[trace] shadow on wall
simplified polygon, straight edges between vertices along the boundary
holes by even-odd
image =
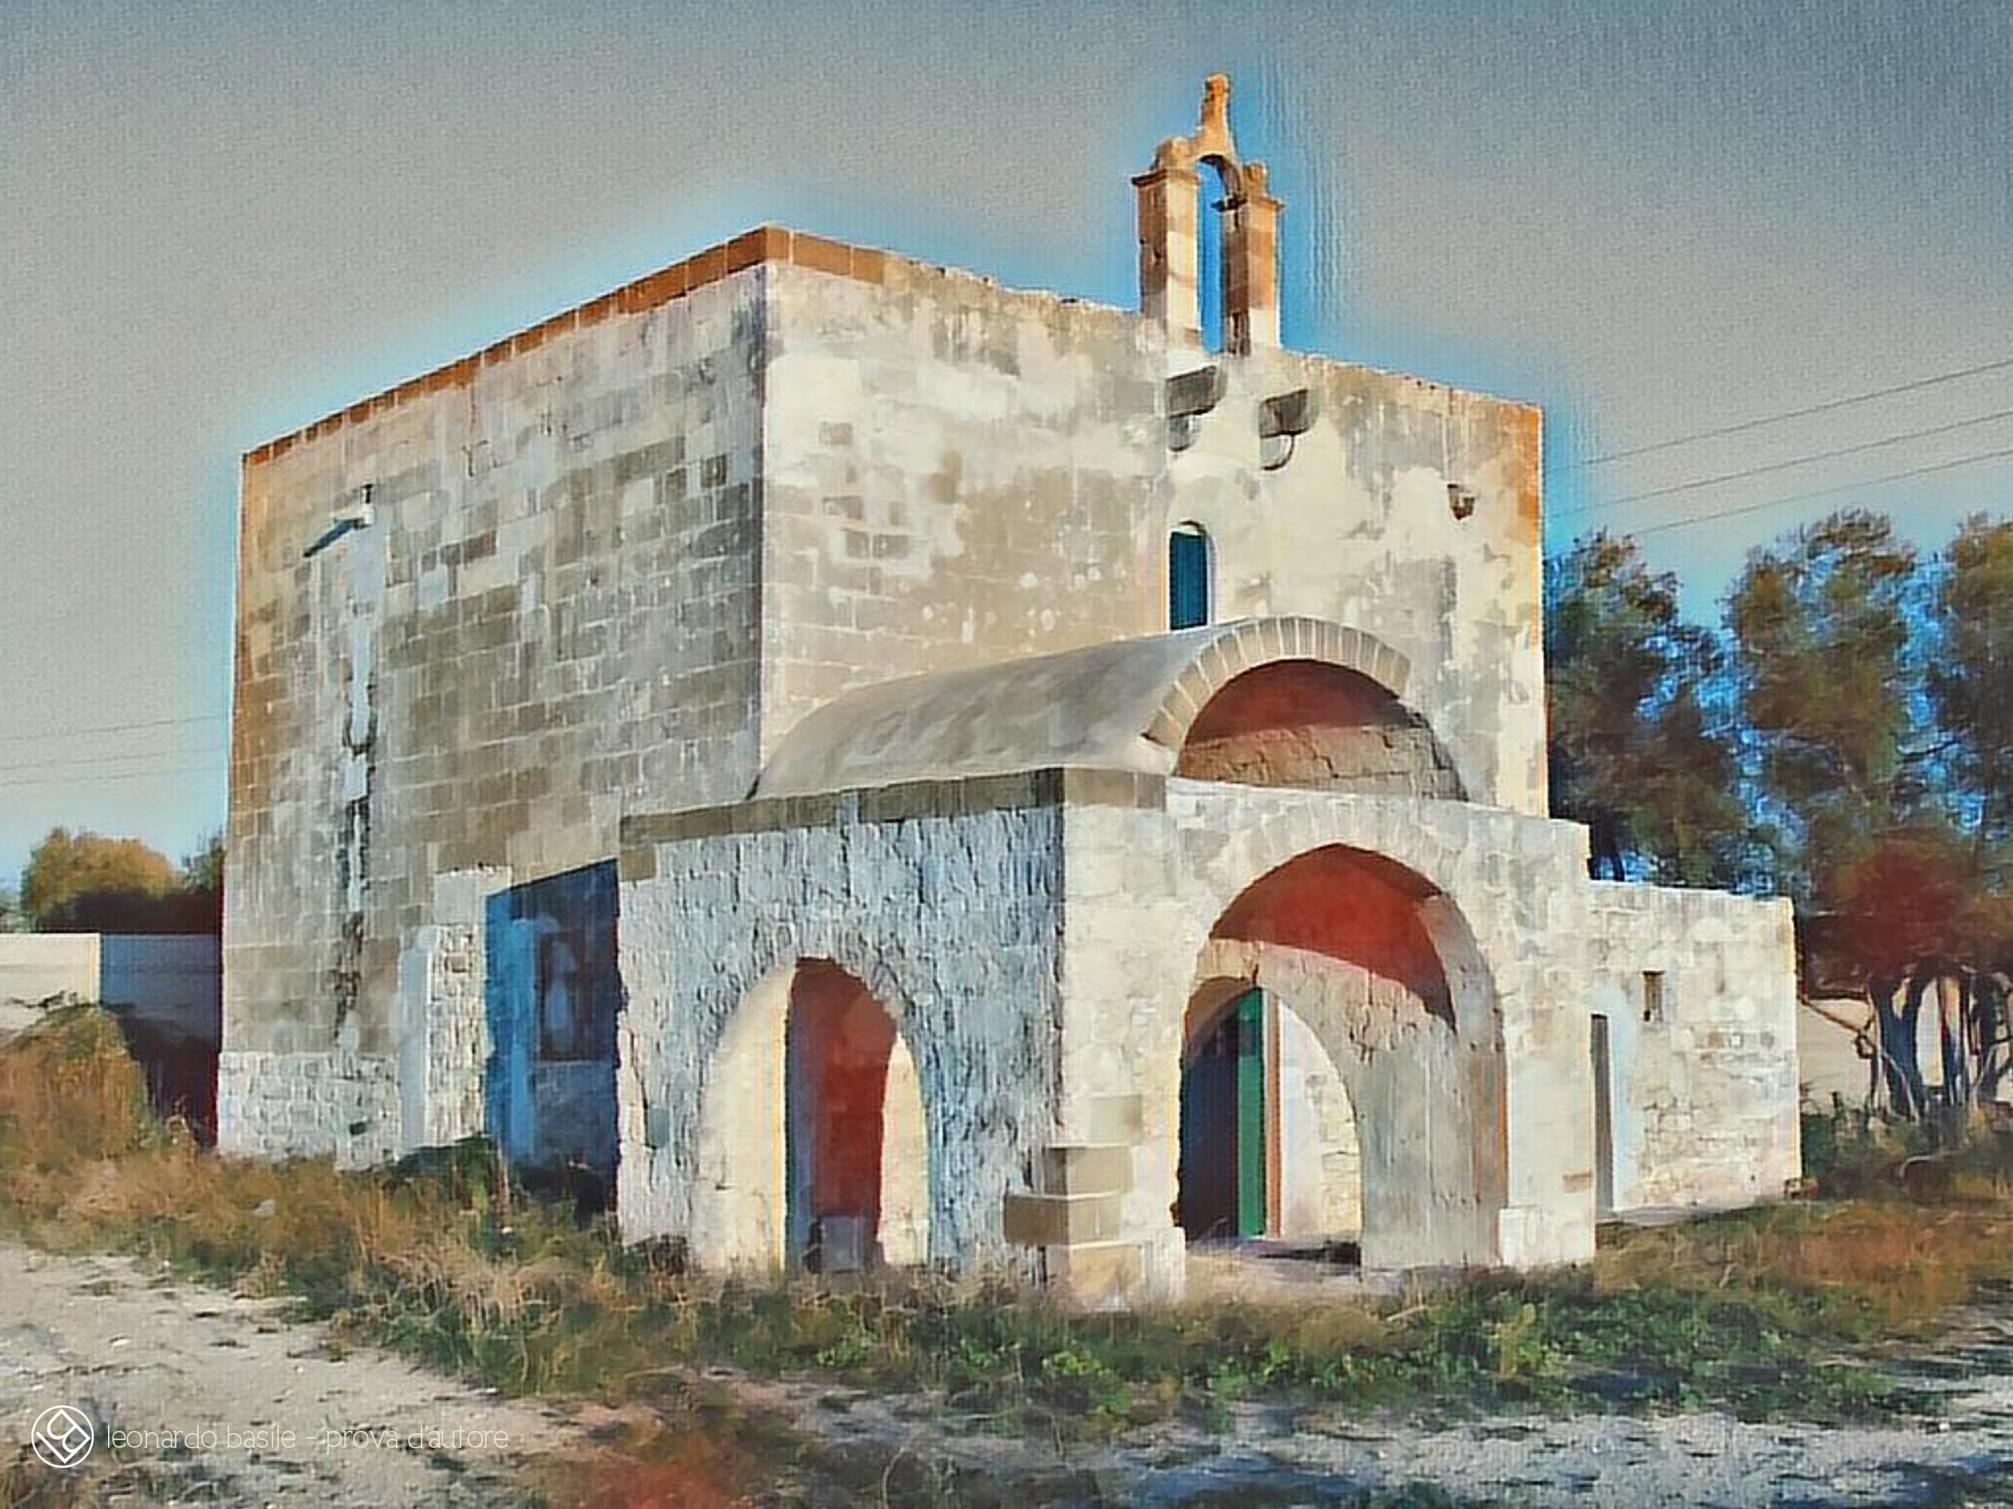
[[[1386,690],[1356,671],[1313,660],[1284,660],[1241,673],[1223,686],[1200,712],[1186,734],[1177,769],[1180,776],[1258,785],[1276,785],[1462,800],[1466,795],[1451,760],[1422,719]]]
[[[114,1004],[109,1007],[129,1051],[144,1072],[151,1104],[163,1119],[181,1119],[202,1146],[214,1146],[216,1135],[217,1080],[219,1043],[187,1033],[174,1024],[151,1019],[129,1006]]]

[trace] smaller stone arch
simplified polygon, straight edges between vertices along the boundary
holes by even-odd
[[[1174,752],[1182,748],[1196,719],[1220,691],[1242,674],[1280,660],[1307,660],[1355,672],[1402,700],[1410,674],[1409,660],[1374,636],[1322,619],[1299,616],[1239,620],[1225,625],[1203,650],[1183,663],[1166,688],[1145,730],[1148,739]]]
[[[917,1264],[927,1258],[931,1186],[926,1118],[914,1057],[896,1014],[859,974],[827,958],[807,955],[767,972],[741,997],[724,1025],[702,1077],[689,1247],[701,1268],[771,1272],[811,1262],[826,1269]]]
[[[1312,658],[1274,661],[1236,675],[1216,691],[1188,725],[1174,773],[1188,778],[1464,801],[1466,793],[1455,766],[1426,721],[1386,689],[1358,671]]]
[[[1244,672],[1282,661],[1312,661],[1353,672],[1400,701],[1410,672],[1406,658],[1370,634],[1311,617],[1274,617],[1238,620],[993,664],[881,682],[840,696],[799,720],[774,748],[754,791],[757,797],[796,795],[927,779],[961,778],[1064,766],[1172,774],[1191,729],[1214,695]]]

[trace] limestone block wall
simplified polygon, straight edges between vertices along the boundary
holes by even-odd
[[[1138,803],[1071,807],[1065,858],[1067,926],[1063,964],[1065,1023],[1059,1144],[1125,1144],[1130,1179],[1106,1239],[1137,1248],[1143,1283],[1164,1293],[1179,1288],[1183,1247],[1167,1212],[1176,1195],[1182,1020],[1190,990],[1220,966],[1247,969],[1313,1024],[1339,1065],[1352,1050],[1342,1016],[1328,1016],[1318,972],[1294,973],[1290,951],[1240,950],[1226,964],[1209,934],[1239,894],[1293,858],[1338,845],[1388,858],[1438,893],[1436,938],[1469,935],[1468,959],[1451,945],[1442,951],[1456,993],[1484,994],[1500,1024],[1500,1052],[1416,1059],[1404,1075],[1378,1076],[1373,1050],[1354,1107],[1366,1180],[1374,1159],[1412,1158],[1437,1184],[1460,1185],[1467,1165],[1499,1155],[1501,1208],[1478,1225],[1473,1209],[1417,1191],[1374,1251],[1366,1207],[1365,1261],[1376,1267],[1464,1259],[1524,1266],[1583,1259],[1592,1252],[1592,1145],[1584,996],[1584,830],[1456,803],[1165,781],[1163,808],[1152,777],[1127,777],[1139,790]]]
[[[1588,1007],[1608,1019],[1612,1061],[1615,1207],[1654,1206],[1726,1206],[1776,1198],[1800,1175],[1795,958],[1791,906],[1787,900],[1757,900],[1722,893],[1592,881],[1587,886],[1591,944]],[[1658,978],[1646,989],[1645,971]]]
[[[1371,632],[1410,659],[1416,671],[1407,699],[1447,744],[1470,797],[1538,816],[1545,813],[1538,411],[1531,407],[1316,357],[1264,350],[1242,357],[1169,352],[1161,329],[1139,316],[887,257],[871,281],[820,271],[799,259],[769,282],[770,379],[765,419],[764,753],[819,704],[863,684],[1160,632],[1167,628],[1167,532],[1187,520],[1209,531],[1218,591],[1212,618],[1306,614]],[[1168,418],[1167,377],[1206,362],[1221,369],[1223,393],[1207,411],[1177,424]],[[1290,445],[1259,435],[1264,400],[1305,388],[1312,420]],[[1472,496],[1472,508],[1457,518],[1449,484]]]
[[[399,992],[394,1006],[401,1116],[400,1152],[452,1143],[485,1131],[484,1078],[491,1046],[486,1011],[486,941],[484,921],[488,896],[507,887],[510,871],[498,868],[446,873],[435,878],[431,920],[414,930],[401,956]]]
[[[874,681],[1064,649],[1164,629],[1164,589],[1140,530],[1163,456],[1158,333],[1127,311],[1003,288],[977,275],[888,258],[872,283],[800,265],[776,270],[770,284],[769,381],[765,426],[765,754],[800,717],[843,692]]]
[[[380,1055],[363,1055],[346,1045],[330,1052],[271,1052],[228,1050],[220,1055],[218,1075],[218,1147],[237,1153],[274,1158],[331,1151],[340,1166],[365,1167],[394,1159],[401,1150],[401,1105],[392,1062]]]
[[[777,1254],[782,1216],[772,1195],[746,1200],[731,1170],[752,1146],[772,1177],[781,1167],[784,1000],[790,970],[799,960],[828,960],[855,976],[893,1018],[920,1091],[927,1146],[928,1218],[919,1224],[896,1180],[883,1204],[883,1245],[926,1223],[929,1257],[963,1266],[1026,1261],[1001,1235],[1005,1194],[1026,1184],[1032,1151],[1051,1140],[1058,1049],[1061,821],[1053,772],[961,783],[924,784],[631,819],[625,826],[618,944],[627,1003],[620,1033],[618,1210],[629,1236],[679,1235],[701,1263]],[[901,1156],[899,1139],[884,1147],[884,1158]]]
[[[295,1097],[269,1058],[305,1054],[301,1074],[393,1081],[408,1069],[393,1026],[401,983],[444,991],[469,939],[430,933],[437,873],[503,866],[528,879],[613,855],[621,811],[719,799],[744,792],[755,776],[763,293],[760,261],[730,272],[717,247],[709,267],[613,295],[248,456],[243,471],[226,937],[226,1148],[241,1130],[272,1151],[362,1150],[469,1123],[465,1108],[432,1109],[411,1093],[387,1130],[375,1090],[339,1112],[329,1096]],[[368,501],[368,526],[330,534],[339,513]],[[253,1102],[279,1094],[272,1117],[254,1118]],[[406,962],[416,948],[439,964]]]

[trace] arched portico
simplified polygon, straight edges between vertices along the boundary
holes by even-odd
[[[1488,970],[1458,907],[1415,872],[1361,849],[1328,844],[1271,869],[1236,895],[1216,921],[1198,959],[1192,1001],[1252,989],[1291,1003],[1333,1063],[1354,1109],[1361,1161],[1363,1262],[1377,1268],[1492,1262],[1497,1256],[1497,1218],[1506,1201],[1505,1082],[1502,1029]]]

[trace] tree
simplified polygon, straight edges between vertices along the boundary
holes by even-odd
[[[113,839],[86,831],[75,834],[58,826],[34,848],[21,878],[20,905],[38,931],[75,931],[95,928],[95,918],[118,904],[132,905],[165,896],[178,887],[179,877],[168,859],[138,839]]]
[[[182,864],[182,883],[185,888],[194,891],[221,893],[225,859],[225,841],[222,832],[211,835],[197,851],[185,857]]]
[[[1763,799],[1784,819],[1790,842],[1785,887],[1801,901],[1831,907],[1851,866],[1868,857],[1878,836],[1913,815],[1922,795],[1919,751],[1911,747],[1918,685],[1909,665],[1917,560],[1913,547],[1895,538],[1887,518],[1848,509],[1751,554],[1727,601],[1740,708],[1756,752]]]
[[[1828,954],[1857,977],[1875,1011],[1877,1084],[1895,1115],[1921,1119],[1993,1097],[2013,1064],[2007,997],[2013,956],[2013,910],[2005,897],[2003,859],[2013,815],[2013,525],[1971,518],[1930,570],[1880,516],[1848,510],[1755,553],[1727,602],[1744,713],[1751,728],[1763,791],[1794,838],[1784,882],[1832,942]],[[1932,1093],[1918,1058],[1918,1025],[1932,1000],[1941,1088]]]
[[[1928,687],[1938,722],[1950,744],[1948,765],[1956,797],[1973,818],[1972,869],[1983,872],[1993,852],[2013,840],[2013,519],[1991,523],[1980,514],[1966,520],[1943,556],[1944,571],[1935,594],[1940,650],[1928,671]]]
[[[1592,833],[1591,873],[1626,879],[1625,849],[1637,853],[1657,880],[1697,885],[1731,880],[1749,839],[1734,746],[1711,691],[1721,671],[1720,653],[1709,632],[1680,620],[1675,577],[1647,570],[1635,541],[1598,531],[1546,566],[1546,646],[1549,704],[1549,757],[1554,811],[1587,823]]]
[[[226,853],[224,835],[220,832],[211,835],[200,849],[183,859],[181,879],[182,890],[188,898],[191,914],[203,918],[207,930],[221,931],[225,857]]]
[[[1965,950],[1965,927],[1976,898],[1963,862],[1963,839],[1946,825],[1925,823],[1885,830],[1830,885],[1844,922],[1838,943],[1864,981],[1877,1018],[1879,1063],[1891,1110],[1913,1120],[1927,1114],[1931,1102],[1918,1056],[1918,1023],[1926,994],[1934,986],[1939,997],[1941,1078],[1953,1104],[1967,1099],[1972,1065],[1960,995],[1945,988]]]

